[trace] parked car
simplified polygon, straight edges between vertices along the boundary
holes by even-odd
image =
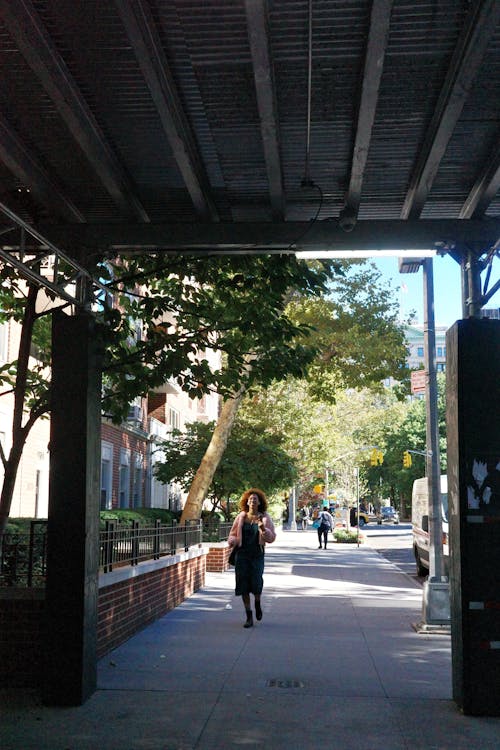
[[[379,512],[377,514],[377,524],[381,525],[384,523],[388,523],[399,524],[399,514],[394,507],[390,506],[385,506],[380,508]]]
[[[359,527],[361,528],[365,525],[369,523],[370,519],[369,514],[364,510],[360,508],[359,515]],[[357,526],[357,515],[356,508],[352,507],[350,510],[350,526]]]

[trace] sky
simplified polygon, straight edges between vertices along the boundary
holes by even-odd
[[[462,318],[461,279],[460,266],[450,255],[437,256],[433,259],[434,309],[435,325],[450,327],[457,320]],[[376,259],[371,259],[381,273],[383,280],[391,281],[392,286],[398,296],[402,319],[407,319],[412,310],[416,312],[415,322],[423,324],[423,270],[410,274],[400,274],[398,268],[398,259],[391,257]],[[494,305],[498,295],[490,301],[489,306]]]

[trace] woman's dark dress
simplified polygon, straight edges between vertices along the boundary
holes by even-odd
[[[263,548],[259,543],[259,529],[258,524],[244,522],[242,529],[242,546],[238,549],[236,558],[235,573],[236,582],[235,595],[239,596],[251,593],[255,595],[260,595],[263,588],[264,552]]]

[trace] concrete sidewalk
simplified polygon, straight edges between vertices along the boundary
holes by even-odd
[[[99,664],[98,690],[84,706],[68,709],[43,708],[35,697],[25,692],[0,694],[0,747],[4,750],[209,750],[244,747],[277,750],[307,750],[335,748],[342,750],[498,750],[500,746],[500,719],[461,716],[451,696],[450,636],[417,634],[412,626],[421,616],[422,588],[368,546],[336,545],[318,551],[316,532],[282,532],[267,550],[262,621],[250,629],[243,629],[244,613],[241,600],[234,597],[234,573],[207,574],[206,586],[186,602],[105,657]]]

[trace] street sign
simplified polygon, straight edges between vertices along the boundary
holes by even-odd
[[[412,394],[418,394],[425,393],[427,373],[425,370],[416,370],[411,372],[411,390]]]

